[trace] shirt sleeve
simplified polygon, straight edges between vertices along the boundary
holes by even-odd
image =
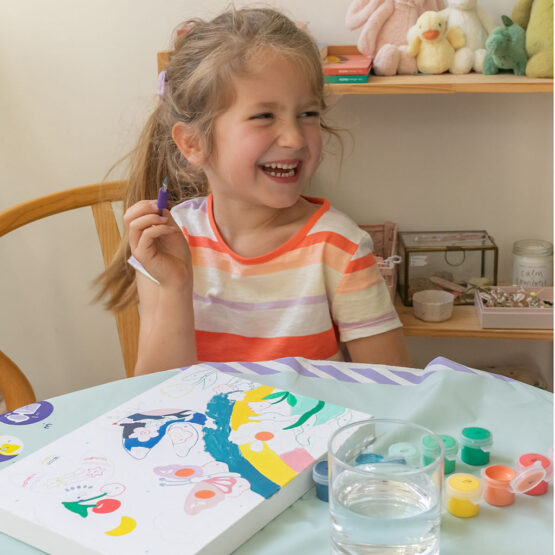
[[[358,247],[346,266],[331,299],[331,312],[339,333],[340,341],[346,342],[363,337],[375,335],[398,328],[402,326],[393,304],[387,287],[372,251],[372,241],[369,235],[365,233],[360,240]]]

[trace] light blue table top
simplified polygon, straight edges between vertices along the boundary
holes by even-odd
[[[522,453],[533,452],[547,455],[553,445],[553,405],[552,394],[522,383],[492,376],[451,363],[445,359],[437,359],[427,366],[427,372],[402,371],[377,373],[368,366],[343,364],[344,374],[339,375],[323,363],[319,375],[307,373],[265,371],[264,366],[244,365],[245,377],[261,383],[369,413],[376,417],[408,419],[440,433],[458,437],[462,428],[468,426],[482,426],[492,431],[494,441],[489,464],[503,464],[516,468],[516,460]],[[490,506],[482,500],[479,516],[469,519],[459,519],[443,511],[441,526],[441,555],[478,554],[524,554],[545,555],[553,553],[553,495],[551,484],[548,493],[542,496],[518,495],[514,504],[504,508]],[[23,441],[24,451],[13,460],[0,462],[0,470],[175,374],[178,370],[118,381],[50,399],[55,410],[48,417],[31,425],[10,425],[0,420],[0,435],[16,436]],[[314,488],[235,551],[236,555],[280,555],[298,553],[319,555],[330,553],[328,504],[316,499]],[[0,533],[0,554],[12,555],[36,554],[41,551]],[[458,455],[456,471],[479,475],[481,469],[463,464]]]

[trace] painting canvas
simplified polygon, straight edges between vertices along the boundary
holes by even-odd
[[[326,456],[328,438],[339,426],[369,417],[364,414],[223,373],[207,365],[197,365],[185,370],[109,412],[39,450],[0,472],[0,530],[45,551],[57,553],[128,553],[149,555],[187,553],[220,554],[232,551],[312,487],[311,470],[314,462]]]

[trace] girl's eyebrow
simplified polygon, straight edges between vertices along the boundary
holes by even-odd
[[[251,109],[257,110],[260,109],[265,109],[274,110],[281,107],[281,103],[272,101],[266,102],[260,102],[255,104],[251,106]],[[299,105],[303,107],[318,105],[320,104],[316,98],[311,98],[304,102]]]

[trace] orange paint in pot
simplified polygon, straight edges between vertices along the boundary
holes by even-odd
[[[509,467],[502,465],[492,465],[483,470],[482,474],[484,486],[484,500],[491,505],[498,506],[506,506],[514,503],[515,495],[511,487],[511,480],[516,476],[516,472]]]
[[[504,506],[511,505],[515,499],[515,493],[525,493],[536,487],[545,478],[546,472],[539,460],[529,466],[517,472],[511,468],[503,465],[492,465],[482,470],[482,475],[484,486],[484,498],[487,503],[496,506]]]

